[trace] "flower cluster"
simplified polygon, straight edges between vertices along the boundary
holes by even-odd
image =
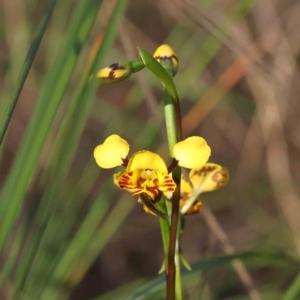
[[[103,168],[113,168],[119,166],[125,166],[126,170],[115,175],[113,180],[119,188],[129,191],[134,195],[145,193],[155,202],[161,191],[169,195],[175,191],[176,186],[165,163],[161,157],[157,154],[147,150],[140,151],[133,154],[129,161],[127,156],[129,151],[129,144],[118,135],[112,135],[105,140],[104,143],[96,147],[94,151],[94,156],[98,165]],[[186,168],[201,168],[207,161],[211,153],[210,148],[203,138],[194,136],[176,144],[173,149],[173,155],[175,163],[173,167],[177,165]]]
[[[146,150],[139,151],[133,154],[131,158],[128,158],[129,148],[129,144],[118,135],[111,135],[100,145],[95,148],[94,152],[94,156],[98,165],[103,168],[112,168],[123,165],[126,169],[114,175],[114,183],[121,189],[129,191],[133,195],[139,195],[140,200],[144,203],[144,208],[146,212],[153,213],[162,216],[153,204],[160,200],[163,193],[167,200],[171,200],[173,194],[176,188],[176,184],[172,177],[172,170],[178,166],[190,169],[189,181],[182,175],[180,182],[180,210],[182,214],[194,214],[201,210],[202,203],[198,196],[202,193],[217,190],[227,183],[229,176],[228,171],[219,165],[207,162],[211,153],[211,149],[203,138],[196,136],[190,137],[174,145],[173,150],[173,160],[168,167],[162,158],[156,153]],[[101,79],[104,83],[111,83],[120,81],[130,76],[131,74],[140,70],[144,67],[144,62],[140,59],[132,62],[115,63],[99,71],[96,76]],[[172,72],[173,77],[177,72],[178,68],[178,59],[176,54],[170,46],[166,45],[161,45],[155,52],[153,56],[164,68]]]

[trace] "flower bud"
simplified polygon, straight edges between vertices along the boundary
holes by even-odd
[[[131,65],[127,62],[123,63],[114,63],[107,67],[102,69],[97,73],[96,77],[102,79],[103,83],[113,83],[121,81],[124,79],[129,77],[132,73],[130,66]]]
[[[178,59],[176,54],[172,48],[168,45],[164,44],[160,46],[159,46],[153,55],[156,60],[166,69],[167,69],[171,68],[173,77],[176,75],[178,68]]]

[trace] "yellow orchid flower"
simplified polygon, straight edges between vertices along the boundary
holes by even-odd
[[[130,190],[132,193],[132,195],[137,195],[141,193],[145,193],[150,196],[151,200],[155,200],[159,194],[159,191],[164,192],[175,192],[176,185],[170,175],[168,175],[168,171],[165,163],[159,155],[150,151],[144,151],[146,150],[135,153],[129,161],[126,171],[119,177],[118,185],[121,189]]]
[[[129,190],[134,195],[142,193],[146,193],[152,200],[156,199],[160,192],[174,192],[176,185],[172,178],[168,173],[168,170],[166,165],[162,158],[157,154],[150,151],[140,151],[134,154],[128,162],[127,155],[129,151],[129,146],[127,142],[117,135],[112,135],[105,140],[103,144],[96,147],[94,151],[94,156],[98,165],[103,168],[111,168],[122,165],[126,167],[126,171],[115,174],[114,179],[115,184],[121,189]]]
[[[94,156],[98,165],[103,168],[112,168],[118,166],[125,166],[127,170],[115,174],[114,179],[115,184],[121,189],[129,190],[133,195],[137,195],[143,193],[147,194],[154,202],[158,197],[160,192],[171,195],[175,191],[176,185],[172,178],[170,168],[168,169],[164,161],[158,154],[145,150],[137,152],[133,155],[129,161],[127,157],[129,150],[129,144],[118,135],[112,135],[105,140],[104,143],[96,147],[94,151]],[[178,143],[174,147],[173,152],[174,156],[172,164],[172,169],[177,165],[188,168],[194,167],[195,168],[203,166],[209,158],[211,150],[202,137],[191,137]]]

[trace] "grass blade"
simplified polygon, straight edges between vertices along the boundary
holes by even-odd
[[[10,103],[9,103],[6,111],[0,125],[0,145],[1,145],[7,129],[12,115],[14,110],[26,79],[35,57],[44,34],[53,11],[57,0],[49,0],[44,14],[36,32],[35,36],[32,42],[26,57],[20,73],[16,84],[16,88]]]
[[[2,250],[20,208],[28,187],[33,177],[38,161],[41,152],[48,133],[61,101],[74,68],[77,62],[80,51],[85,41],[94,22],[102,0],[81,0],[77,6],[67,33],[67,37],[61,50],[45,82],[45,86],[40,93],[39,100],[25,137],[24,138],[16,159],[3,190],[1,197],[0,213],[1,215],[0,250]]]
[[[283,300],[295,300],[299,299],[300,295],[300,275],[299,273],[287,291],[284,295]]]
[[[62,126],[57,138],[57,143],[55,144],[53,154],[49,161],[49,167],[55,166],[53,170],[55,177],[46,191],[42,200],[42,206],[38,214],[38,218],[44,223],[50,222],[51,211],[55,210],[55,207],[60,204],[60,199],[58,195],[60,184],[69,168],[76,150],[79,139],[92,104],[94,100],[94,96],[97,88],[97,82],[93,83],[89,82],[90,74],[99,69],[108,51],[111,47],[116,35],[118,22],[120,18],[123,14],[126,7],[127,1],[118,1],[108,26],[104,37],[93,64],[88,67],[82,78],[81,82],[76,90],[70,107],[65,117],[63,126]],[[39,247],[46,243],[49,236],[50,231],[46,231],[37,241],[40,244],[36,246]],[[34,269],[38,264],[39,259],[42,253],[38,252],[30,267]],[[72,252],[65,248],[64,251],[65,252],[64,259],[69,261],[73,259],[73,256],[67,256]],[[31,270],[29,274],[25,267],[22,277],[26,277],[30,280]],[[77,247],[77,251],[86,244],[79,242],[80,248]],[[98,223],[101,221],[98,213]],[[34,284],[33,280],[30,285]]]
[[[278,263],[281,265],[283,257],[281,254],[276,253],[272,254],[249,252],[242,253],[233,255],[205,258],[198,262],[192,264],[192,271],[184,270],[182,272],[182,277],[191,276],[198,273],[204,271],[212,269],[210,268],[218,267],[231,262],[234,259],[239,259],[245,262],[249,261],[253,261],[259,264],[265,265],[268,260],[269,264],[271,262],[274,264]],[[133,294],[125,300],[135,300],[150,299],[151,295],[166,287],[165,276],[160,275],[152,281],[150,281],[146,284],[140,288]],[[287,256],[285,263],[294,263],[296,262]],[[291,298],[290,300],[295,298]]]

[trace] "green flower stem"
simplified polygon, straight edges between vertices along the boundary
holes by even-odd
[[[173,129],[176,128],[176,116],[172,98],[166,89],[165,88],[164,95],[164,108],[166,127],[167,135],[170,154],[172,157],[173,155],[172,150],[174,145],[178,142],[178,140],[177,131]]]
[[[146,67],[159,78],[165,89],[164,97],[165,117],[168,139],[170,153],[173,157],[173,146],[182,139],[182,131],[180,107],[177,91],[172,78],[172,68],[171,61],[167,60],[165,61],[163,66],[158,62],[148,53],[142,49],[138,48],[140,56]],[[168,257],[168,267],[166,271],[167,291],[167,300],[171,300],[175,299],[175,284],[176,286],[175,277],[176,269],[175,264],[176,242],[178,239],[177,230],[179,215],[180,187],[181,169],[178,167],[173,170],[173,179],[177,186],[172,198],[172,210],[170,231],[170,235]],[[181,294],[181,283],[179,286],[180,276],[178,279],[178,286],[176,290],[178,295]],[[179,268],[179,264],[177,264],[177,268]]]
[[[143,69],[145,66],[142,60],[141,59],[137,59],[139,60],[129,61],[130,68],[133,74],[134,73],[135,73]]]
[[[170,150],[170,154],[172,157],[172,150],[174,145],[178,142],[182,140],[182,127],[181,114],[179,100],[177,93],[173,94],[169,93],[168,89],[165,88],[164,97],[165,115],[166,121],[166,125],[168,140]],[[164,60],[160,63],[167,72],[172,80],[173,76],[175,76],[173,70],[174,67],[171,60]]]
[[[179,232],[178,228],[180,227],[179,216],[180,190],[181,169],[177,166],[173,172],[173,178],[177,186],[172,198],[172,210],[170,232],[169,253],[168,258],[167,281],[167,299],[174,299],[181,300],[182,298],[179,251]],[[178,97],[172,97],[165,88],[164,98],[165,116],[170,155],[173,156],[173,146],[182,139],[181,116]],[[171,61],[165,61],[164,66],[170,77],[172,78],[172,70]]]

